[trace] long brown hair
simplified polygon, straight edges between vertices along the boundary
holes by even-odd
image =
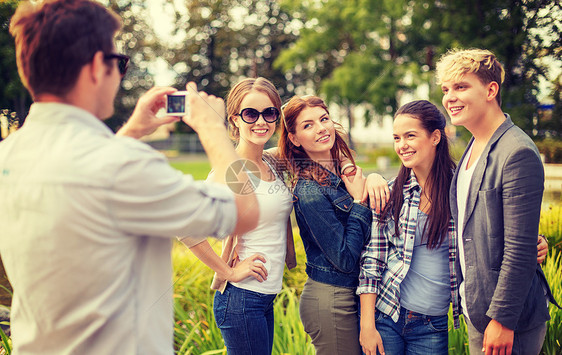
[[[440,246],[447,237],[448,226],[451,216],[449,205],[449,189],[455,168],[455,164],[449,153],[449,144],[445,131],[446,121],[444,116],[435,105],[425,100],[418,100],[406,104],[399,108],[394,117],[405,114],[420,120],[424,129],[430,134],[436,130],[440,130],[441,138],[436,147],[436,154],[426,184],[430,193],[429,199],[431,204],[429,215],[429,225],[424,226],[424,237],[427,236],[427,249],[434,249]],[[403,186],[410,177],[411,169],[406,167],[402,164],[396,178],[389,202],[383,210],[380,220],[384,220],[390,213],[394,218],[396,235],[399,235],[399,216],[404,201]]]
[[[289,133],[294,135],[296,131],[297,118],[304,109],[311,107],[321,107],[329,114],[328,108],[323,100],[316,96],[304,96],[306,97],[293,96],[283,107],[283,112],[280,138],[278,142],[279,156],[289,173],[293,184],[295,183],[298,178],[312,179],[320,184],[324,185],[328,183],[328,172],[310,158],[303,148],[295,146],[289,138]],[[335,126],[335,142],[330,151],[332,160],[335,164],[337,170],[339,171],[339,161],[342,156],[350,159],[353,164],[355,164],[352,152],[343,138],[344,134],[343,129],[339,124],[334,122]]]

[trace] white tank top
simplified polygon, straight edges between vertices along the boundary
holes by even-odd
[[[275,294],[281,291],[285,263],[287,236],[287,223],[292,207],[292,194],[282,180],[275,172],[272,166],[268,166],[275,175],[275,180],[271,182],[260,180],[253,174],[249,173],[250,178],[257,186],[255,192],[259,205],[260,216],[257,228],[239,237],[236,251],[241,261],[256,253],[262,254],[266,260],[265,266],[268,272],[268,277],[266,281],[260,282],[251,277],[237,283],[231,283],[237,287],[266,294]]]

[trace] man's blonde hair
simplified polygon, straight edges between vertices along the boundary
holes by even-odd
[[[505,71],[493,53],[487,50],[479,49],[451,49],[446,54],[441,57],[436,66],[436,71],[437,83],[441,84],[445,81],[460,81],[464,75],[472,73],[476,75],[482,83],[486,85],[492,82],[496,82],[499,86],[496,98],[497,102],[501,107],[501,85],[505,78]]]

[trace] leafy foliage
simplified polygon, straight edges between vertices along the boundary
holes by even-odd
[[[130,116],[139,97],[154,85],[153,75],[149,71],[149,63],[154,61],[163,54],[164,46],[155,34],[148,19],[150,15],[147,9],[145,1],[137,0],[110,0],[108,7],[117,13],[122,18],[123,28],[116,36],[116,46],[118,51],[131,57],[129,69],[121,84],[121,88],[116,96],[114,116],[104,122],[116,132]]]
[[[169,49],[167,53],[168,61],[178,74],[177,85],[184,86],[190,79],[200,83],[201,87],[210,93],[224,97],[231,86],[243,77],[263,76],[271,80],[285,97],[290,96],[296,84],[288,82],[284,74],[272,66],[274,58],[295,39],[295,35],[286,27],[291,21],[290,14],[281,10],[277,2],[272,0],[263,1],[251,0],[198,0],[185,2],[185,10],[176,7],[176,34],[182,33],[185,38],[181,44]]]
[[[440,90],[435,85],[432,75],[437,57],[454,47],[478,47],[492,50],[504,65],[507,73],[503,94],[504,107],[516,123],[530,134],[538,134],[536,127],[539,79],[547,78],[547,67],[541,59],[548,58],[561,61],[560,40],[562,8],[559,3],[541,0],[518,2],[507,0],[494,1],[478,0],[471,1],[455,0],[432,1],[422,0],[375,1],[361,0],[347,1],[327,0],[320,2],[309,0],[286,0],[281,3],[290,12],[300,14],[303,27],[296,42],[281,54],[275,64],[287,71],[306,70],[312,76],[315,88],[325,94],[328,100],[344,105],[364,105],[372,109],[366,121],[396,110],[402,96],[423,84],[428,84],[433,102],[441,101]]]
[[[20,0],[7,0],[0,2],[0,69],[0,105],[0,109],[8,109],[17,113],[19,117],[25,118],[31,103],[31,97],[23,85],[19,77],[16,63],[15,48],[15,44],[13,38],[9,32],[9,23],[10,19],[13,15]]]
[[[562,310],[558,308],[554,305],[550,303],[549,308],[549,313],[551,318],[547,323],[547,330],[541,353],[547,355],[558,355],[562,354]],[[545,261],[543,265],[543,270],[551,288],[552,294],[559,304],[562,302],[562,249],[558,248],[553,248]]]

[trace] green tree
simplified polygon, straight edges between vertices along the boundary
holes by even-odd
[[[286,23],[290,22],[290,16],[280,8],[276,0],[198,0],[186,2],[185,9],[176,9],[176,34],[184,33],[184,39],[181,44],[170,49],[166,56],[169,63],[178,74],[177,85],[182,88],[190,80],[197,81],[204,90],[216,95],[225,96],[231,85],[243,77],[263,76],[274,82],[284,96],[292,95],[292,90],[286,88],[287,80],[283,72],[273,67],[273,61],[281,50],[294,40],[295,35],[286,29]]]
[[[303,25],[299,38],[293,46],[282,52],[276,63],[286,71],[305,70],[310,73],[315,90],[324,93],[329,100],[345,106],[352,112],[352,105],[362,104],[372,108],[366,117],[392,113],[396,108],[402,94],[424,83],[429,85],[433,102],[440,102],[441,94],[434,82],[433,74],[436,58],[452,47],[477,47],[491,49],[504,64],[507,73],[503,93],[504,109],[511,114],[515,122],[529,133],[533,133],[539,79],[547,76],[546,68],[538,59],[547,56],[559,61],[561,54],[561,11],[559,3],[542,0],[517,1],[513,0],[443,0],[438,2],[425,0],[356,0],[343,2],[334,0],[317,1],[309,0],[284,0],[283,7],[300,14]]]
[[[9,22],[17,7],[19,0],[8,0],[0,2],[0,98],[0,109],[7,109],[11,112],[16,112],[22,124],[27,114],[31,101],[31,97],[23,85],[19,77],[17,68],[15,52],[15,45],[13,37],[9,34]]]
[[[165,56],[166,60],[177,74],[175,87],[183,88],[188,81],[196,81],[199,87],[209,93],[225,98],[230,87],[243,78],[261,76],[270,79],[278,89],[284,100],[293,95],[294,88],[299,85],[299,75],[290,73],[286,75],[282,70],[273,67],[273,60],[297,37],[285,26],[292,21],[289,14],[281,10],[277,1],[271,0],[191,0],[185,2],[185,6],[175,8],[175,28],[174,35],[182,39],[180,43],[169,47]],[[178,126],[180,132],[188,132],[192,131],[181,122]]]
[[[547,67],[541,62],[541,58],[550,57],[560,64],[561,54],[562,9],[560,3],[542,0],[516,1],[510,0],[473,0],[469,1],[459,0],[445,0],[437,2],[417,0],[413,2],[412,25],[406,35],[410,38],[412,57],[423,58],[424,54],[430,53],[428,63],[429,69],[433,69],[435,55],[441,55],[451,48],[456,47],[469,48],[474,47],[488,49],[495,53],[504,66],[506,73],[506,77],[502,90],[503,109],[512,116],[515,123],[533,136],[539,103],[537,98],[539,81],[542,77],[549,80]],[[439,88],[433,88],[434,100],[440,100],[441,96]]]
[[[342,2],[335,0],[328,0],[321,3],[302,1],[285,1],[284,6],[303,14],[304,26],[296,43],[281,54],[275,64],[286,70],[303,69],[309,73],[315,90],[326,95],[328,101],[337,103],[345,108],[350,128],[354,123],[353,111],[356,105],[366,106],[365,122],[394,111],[400,96],[405,91],[411,90],[415,83],[408,74],[411,70],[408,58],[404,56],[404,32],[407,25],[405,15],[408,2],[401,0],[388,0],[376,1],[358,0]],[[350,144],[354,145],[350,135]]]
[[[108,7],[118,14],[122,18],[123,28],[116,36],[116,46],[118,51],[131,57],[129,68],[127,73],[123,80],[115,101],[115,114],[104,122],[115,131],[130,117],[139,97],[154,85],[153,77],[149,70],[149,65],[164,53],[164,46],[158,39],[149,23],[149,15],[145,1],[137,0],[110,0]]]

